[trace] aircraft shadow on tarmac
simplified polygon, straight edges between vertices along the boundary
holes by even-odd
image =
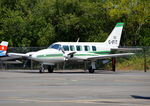
[[[150,97],[141,96],[135,95],[131,95],[132,98],[139,99],[145,99],[150,100]]]
[[[80,70],[82,71],[68,71],[62,70],[64,71],[60,70],[62,71],[55,71],[52,73],[57,74],[118,74],[118,72],[116,72],[105,70],[98,70],[94,73],[90,73],[87,71],[82,70],[84,71]],[[48,71],[41,73],[37,72],[39,71],[29,70],[6,70],[2,72],[8,72],[21,73],[27,73],[31,74],[29,73],[38,74],[53,74],[51,73],[46,72]]]

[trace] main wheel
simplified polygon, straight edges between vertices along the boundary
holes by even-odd
[[[48,71],[49,73],[53,73],[53,67],[52,66],[48,66]]]
[[[94,73],[95,71],[95,69],[92,69],[92,67],[89,68],[89,73]]]
[[[39,73],[41,73],[45,70],[43,69],[45,68],[41,67],[40,66]]]

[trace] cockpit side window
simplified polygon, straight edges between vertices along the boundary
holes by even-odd
[[[61,45],[59,44],[53,44],[48,47],[49,48],[58,49],[58,51],[61,47]]]
[[[65,51],[69,51],[69,46],[67,45],[63,45],[64,52]]]

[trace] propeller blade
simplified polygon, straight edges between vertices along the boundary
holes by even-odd
[[[26,68],[27,64],[29,60],[27,59],[23,65],[23,68]]]

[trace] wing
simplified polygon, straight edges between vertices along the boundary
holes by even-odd
[[[120,53],[116,54],[113,54],[101,55],[90,57],[87,58],[87,60],[91,60],[96,59],[94,60],[98,59],[102,59],[116,57],[122,57],[132,55],[134,55],[134,53]]]
[[[13,57],[19,56],[18,57],[18,58],[25,57],[27,58],[34,54],[36,52],[29,52],[25,54],[21,53],[8,53],[8,56]]]
[[[76,59],[83,60],[92,60],[103,59],[115,57],[121,57],[125,56],[134,55],[134,53],[125,53],[111,54],[101,55],[93,53],[89,53],[91,54],[86,54],[86,56],[79,56],[75,57]]]
[[[29,60],[29,58],[33,53],[34,55],[34,52],[30,52],[25,54],[21,53],[8,53],[7,56],[0,58],[1,61],[14,60],[15,59],[24,58],[28,58]]]
[[[18,56],[4,56],[6,57],[2,57],[1,56],[0,61],[4,61],[17,59],[22,58]]]
[[[28,57],[28,55],[27,54],[17,53],[8,53],[8,56],[13,57],[19,56],[17,57],[19,58],[24,57]]]
[[[124,51],[140,51],[144,49],[141,48],[114,48],[110,50]]]

